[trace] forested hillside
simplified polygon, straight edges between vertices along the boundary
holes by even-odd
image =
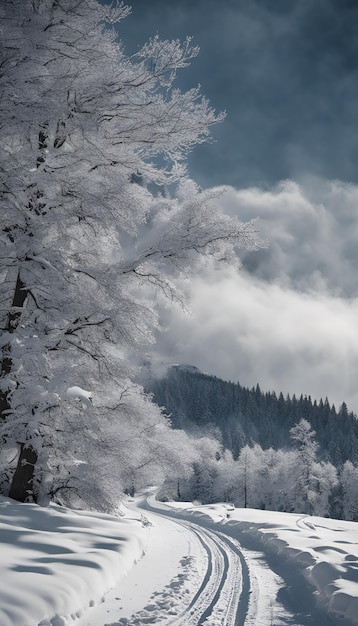
[[[264,449],[272,448],[277,449],[291,447],[290,429],[302,419],[307,420],[316,434],[316,440],[319,445],[318,455],[321,460],[329,461],[338,467],[348,460],[358,462],[358,418],[347,407],[344,402],[338,410],[327,399],[318,401],[302,395],[298,397],[261,391],[259,385],[251,389],[242,386],[238,383],[228,382],[203,373],[191,366],[171,366],[164,378],[152,381],[148,386],[154,394],[155,401],[169,413],[174,427],[192,431],[199,427],[211,428],[215,427],[219,430],[224,447],[232,451],[234,458],[237,458],[243,446],[257,443]]]
[[[164,378],[147,382],[147,388],[153,392],[155,401],[169,413],[174,429],[184,429],[196,443],[197,454],[192,473],[188,479],[178,481],[176,494],[175,486],[168,481],[164,496],[198,500],[202,502],[231,501],[237,506],[303,513],[354,520],[358,520],[358,419],[343,403],[338,411],[325,400],[316,401],[307,396],[291,397],[271,392],[261,392],[259,385],[251,389],[204,374],[194,367],[174,365],[170,368]]]

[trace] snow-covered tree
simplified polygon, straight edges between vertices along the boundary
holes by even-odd
[[[202,437],[192,440],[195,447],[196,456],[193,465],[193,471],[189,480],[182,484],[181,493],[182,499],[187,499],[197,501],[206,504],[216,500],[217,491],[216,486],[220,467],[218,463],[222,453],[222,449],[218,440],[213,437]]]
[[[256,246],[255,227],[220,214],[210,193],[198,190],[185,176],[185,158],[190,148],[208,138],[210,126],[219,119],[196,88],[183,93],[173,86],[177,71],[185,67],[198,52],[189,42],[151,40],[132,58],[126,57],[115,30],[130,10],[122,4],[109,5],[92,0],[4,0],[1,4],[0,126],[1,210],[0,253],[1,329],[0,434],[4,447],[4,475],[12,497],[22,500],[68,492],[90,493],[98,483],[98,502],[104,487],[104,464],[108,468],[105,500],[120,484],[119,466],[136,472],[147,463],[149,455],[165,457],[164,442],[168,435],[158,437],[158,430],[170,429],[167,421],[132,380],[135,373],[133,354],[151,341],[159,320],[151,288],[169,300],[181,300],[172,281],[177,273],[187,271],[202,253],[220,262],[236,260],[236,245]],[[157,190],[177,184],[171,195]],[[136,447],[139,457],[128,453]]]
[[[313,502],[317,487],[313,469],[316,462],[316,458],[318,446],[315,440],[315,431],[313,431],[309,422],[305,419],[301,419],[290,431],[291,438],[297,451],[296,458],[293,468],[295,475],[295,486],[294,495],[292,499],[292,504],[295,510],[305,513],[313,514]]]
[[[230,498],[237,506],[313,514],[325,516],[330,514],[330,497],[333,489],[337,484],[337,471],[331,463],[319,462],[313,457],[309,465],[309,470],[306,474],[301,450],[276,450],[271,449],[264,450],[256,443],[253,447],[244,446],[237,461],[230,465],[226,464],[225,470],[226,480],[224,493],[226,494],[229,486],[230,492]],[[294,428],[301,433],[301,427],[310,434],[313,432],[301,423]],[[224,475],[222,470],[218,476]]]
[[[234,460],[230,450],[227,449],[222,451],[216,465],[216,476],[213,493],[213,500],[217,502],[222,501],[231,502],[238,506],[243,506],[242,487],[240,480],[240,468],[238,463]]]
[[[342,501],[343,499],[343,513],[344,519],[358,521],[358,467],[353,465],[352,461],[346,461],[343,467],[341,475],[341,483],[343,494]]]
[[[315,433],[307,420],[301,419],[299,423],[290,430],[291,437],[296,446],[296,460],[293,467],[295,476],[295,483],[294,496],[292,499],[292,504],[293,510],[304,513],[322,515],[329,515],[329,497],[333,488],[337,483],[337,474],[336,470],[332,464],[317,461],[317,455],[318,445],[314,439]]]

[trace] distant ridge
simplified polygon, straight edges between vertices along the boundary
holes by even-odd
[[[203,373],[200,369],[195,366],[188,364],[174,364],[170,367],[180,371],[184,371],[195,374],[203,374]]]

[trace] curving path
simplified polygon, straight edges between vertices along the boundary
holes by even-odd
[[[197,539],[207,554],[207,565],[202,581],[191,601],[173,620],[164,623],[170,626],[258,626],[287,624],[292,616],[275,603],[275,617],[272,600],[272,590],[279,590],[283,582],[268,566],[261,553],[246,550],[240,544],[238,540],[220,531],[204,526],[201,520],[196,522],[191,519],[180,518],[152,497],[142,506],[160,516],[171,520],[192,534],[193,540]]]
[[[274,615],[271,603],[273,590],[278,591],[283,581],[269,569],[261,554],[245,550],[237,539],[215,529],[207,527],[198,521],[177,516],[152,498],[138,505],[144,512],[147,523],[151,525],[148,549],[143,558],[120,584],[105,597],[103,604],[93,608],[78,622],[78,626],[143,626],[148,623],[163,626],[259,626],[278,626],[295,623],[287,613],[278,614],[276,601]]]

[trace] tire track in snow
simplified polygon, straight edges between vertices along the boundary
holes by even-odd
[[[206,621],[212,614],[215,608],[218,604],[222,591],[227,580],[229,567],[229,561],[228,556],[226,552],[219,544],[215,539],[212,543],[217,546],[219,550],[218,554],[222,554],[223,563],[223,567],[221,571],[217,568],[216,575],[216,581],[217,589],[215,594],[210,604],[207,608],[202,614],[199,623],[198,621],[198,626],[202,626]]]
[[[183,623],[182,621],[185,616],[188,626],[201,626],[211,614],[220,594],[226,578],[228,563],[227,557],[220,548],[215,540],[211,536],[211,534],[202,530],[198,531],[191,523],[186,523],[178,522],[195,535],[203,547],[207,554],[208,560],[207,570],[203,580],[202,584],[190,603],[188,607],[180,616],[179,622],[177,618],[172,624],[176,626]]]
[[[217,533],[231,548],[237,555],[240,561],[241,569],[241,591],[240,596],[237,600],[237,606],[234,625],[236,626],[244,626],[249,612],[249,603],[251,591],[251,582],[249,569],[238,541],[229,537],[223,533],[217,532]]]
[[[207,554],[208,562],[207,569],[199,589],[192,598],[188,606],[173,619],[166,622],[166,626],[221,626],[243,626],[248,623],[255,624],[256,614],[255,603],[250,602],[254,591],[249,567],[246,562],[243,551],[238,540],[226,534],[215,529],[211,529],[191,519],[180,519],[156,502],[154,506],[148,500],[145,507],[163,517],[168,517],[187,531],[193,533]]]
[[[176,522],[195,534],[206,552],[208,557],[208,564],[206,573],[200,587],[187,608],[178,615],[175,619],[169,622],[167,626],[180,626],[184,623],[188,626],[214,626],[218,625],[233,626],[243,626],[248,612],[250,592],[250,581],[248,568],[238,546],[238,542],[221,533],[212,531],[194,523],[176,520]]]

